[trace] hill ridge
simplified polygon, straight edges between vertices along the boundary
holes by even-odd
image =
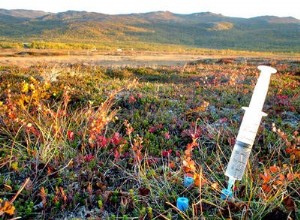
[[[30,41],[35,40],[73,42],[94,43],[121,41],[122,42],[136,42],[185,45],[187,46],[220,49],[234,49],[284,51],[300,52],[300,20],[292,17],[280,17],[267,15],[249,18],[230,17],[210,12],[201,12],[189,14],[178,14],[168,11],[158,11],[143,13],[137,13],[112,15],[93,12],[69,10],[64,12],[52,13],[30,10],[12,10],[0,9],[0,39],[20,40],[24,40]]]

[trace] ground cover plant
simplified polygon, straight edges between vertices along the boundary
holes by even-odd
[[[78,65],[52,66],[38,65],[27,68],[12,66],[0,66],[0,219],[100,219],[297,219],[300,215],[300,138],[299,134],[300,108],[300,72],[299,61],[271,59],[230,59],[207,59],[189,63],[184,66],[163,66],[155,68],[139,67],[125,67],[121,68]],[[234,200],[220,200],[221,189],[225,187],[227,179],[224,174],[243,114],[241,106],[248,106],[259,72],[256,67],[259,63],[274,66],[279,71],[272,78],[264,109],[268,115],[261,123],[245,174],[241,181],[237,181],[234,187]],[[181,196],[189,197],[190,205],[186,213],[176,209],[176,199]],[[186,188],[182,185],[185,174],[194,177],[195,185]]]

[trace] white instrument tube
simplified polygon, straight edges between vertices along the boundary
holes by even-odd
[[[250,103],[249,107],[244,107],[245,112],[233,150],[226,170],[225,175],[229,177],[232,181],[237,180],[241,180],[245,170],[247,162],[249,158],[250,154],[262,117],[267,115],[262,111],[263,105],[265,100],[269,85],[270,79],[271,74],[278,72],[274,68],[267,66],[258,66],[258,68],[261,72],[254,90]]]

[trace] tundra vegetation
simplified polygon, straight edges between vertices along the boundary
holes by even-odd
[[[300,216],[300,133],[300,64],[298,59],[281,59],[275,58],[243,58],[203,59],[180,66],[134,67],[95,66],[78,64],[49,66],[45,64],[38,64],[28,67],[2,65],[0,69],[0,219],[86,219],[275,219],[295,219]],[[279,72],[272,76],[264,110],[269,115],[263,118],[243,179],[234,185],[234,198],[230,200],[220,200],[221,189],[226,187],[227,179],[224,174],[235,140],[243,114],[242,106],[248,106],[259,72],[256,67],[260,64],[272,65]],[[185,213],[176,208],[176,199],[182,196],[189,197],[189,208]],[[194,185],[186,188],[182,185],[185,174],[195,179]],[[229,28],[225,23],[215,28]]]

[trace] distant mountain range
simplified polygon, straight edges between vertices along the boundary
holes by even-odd
[[[49,13],[41,11],[23,10],[10,10],[0,9],[0,41],[8,40],[23,41],[29,41],[38,40],[51,41],[92,43],[119,42],[138,42],[151,43],[172,44],[206,48],[223,49],[261,50],[272,51],[289,51],[300,52],[300,20],[292,17],[287,17],[265,16],[249,18],[226,17],[220,14],[216,14],[208,12],[189,14],[176,14],[166,11],[120,15],[110,15],[92,12],[78,11],[69,11],[58,13]]]

